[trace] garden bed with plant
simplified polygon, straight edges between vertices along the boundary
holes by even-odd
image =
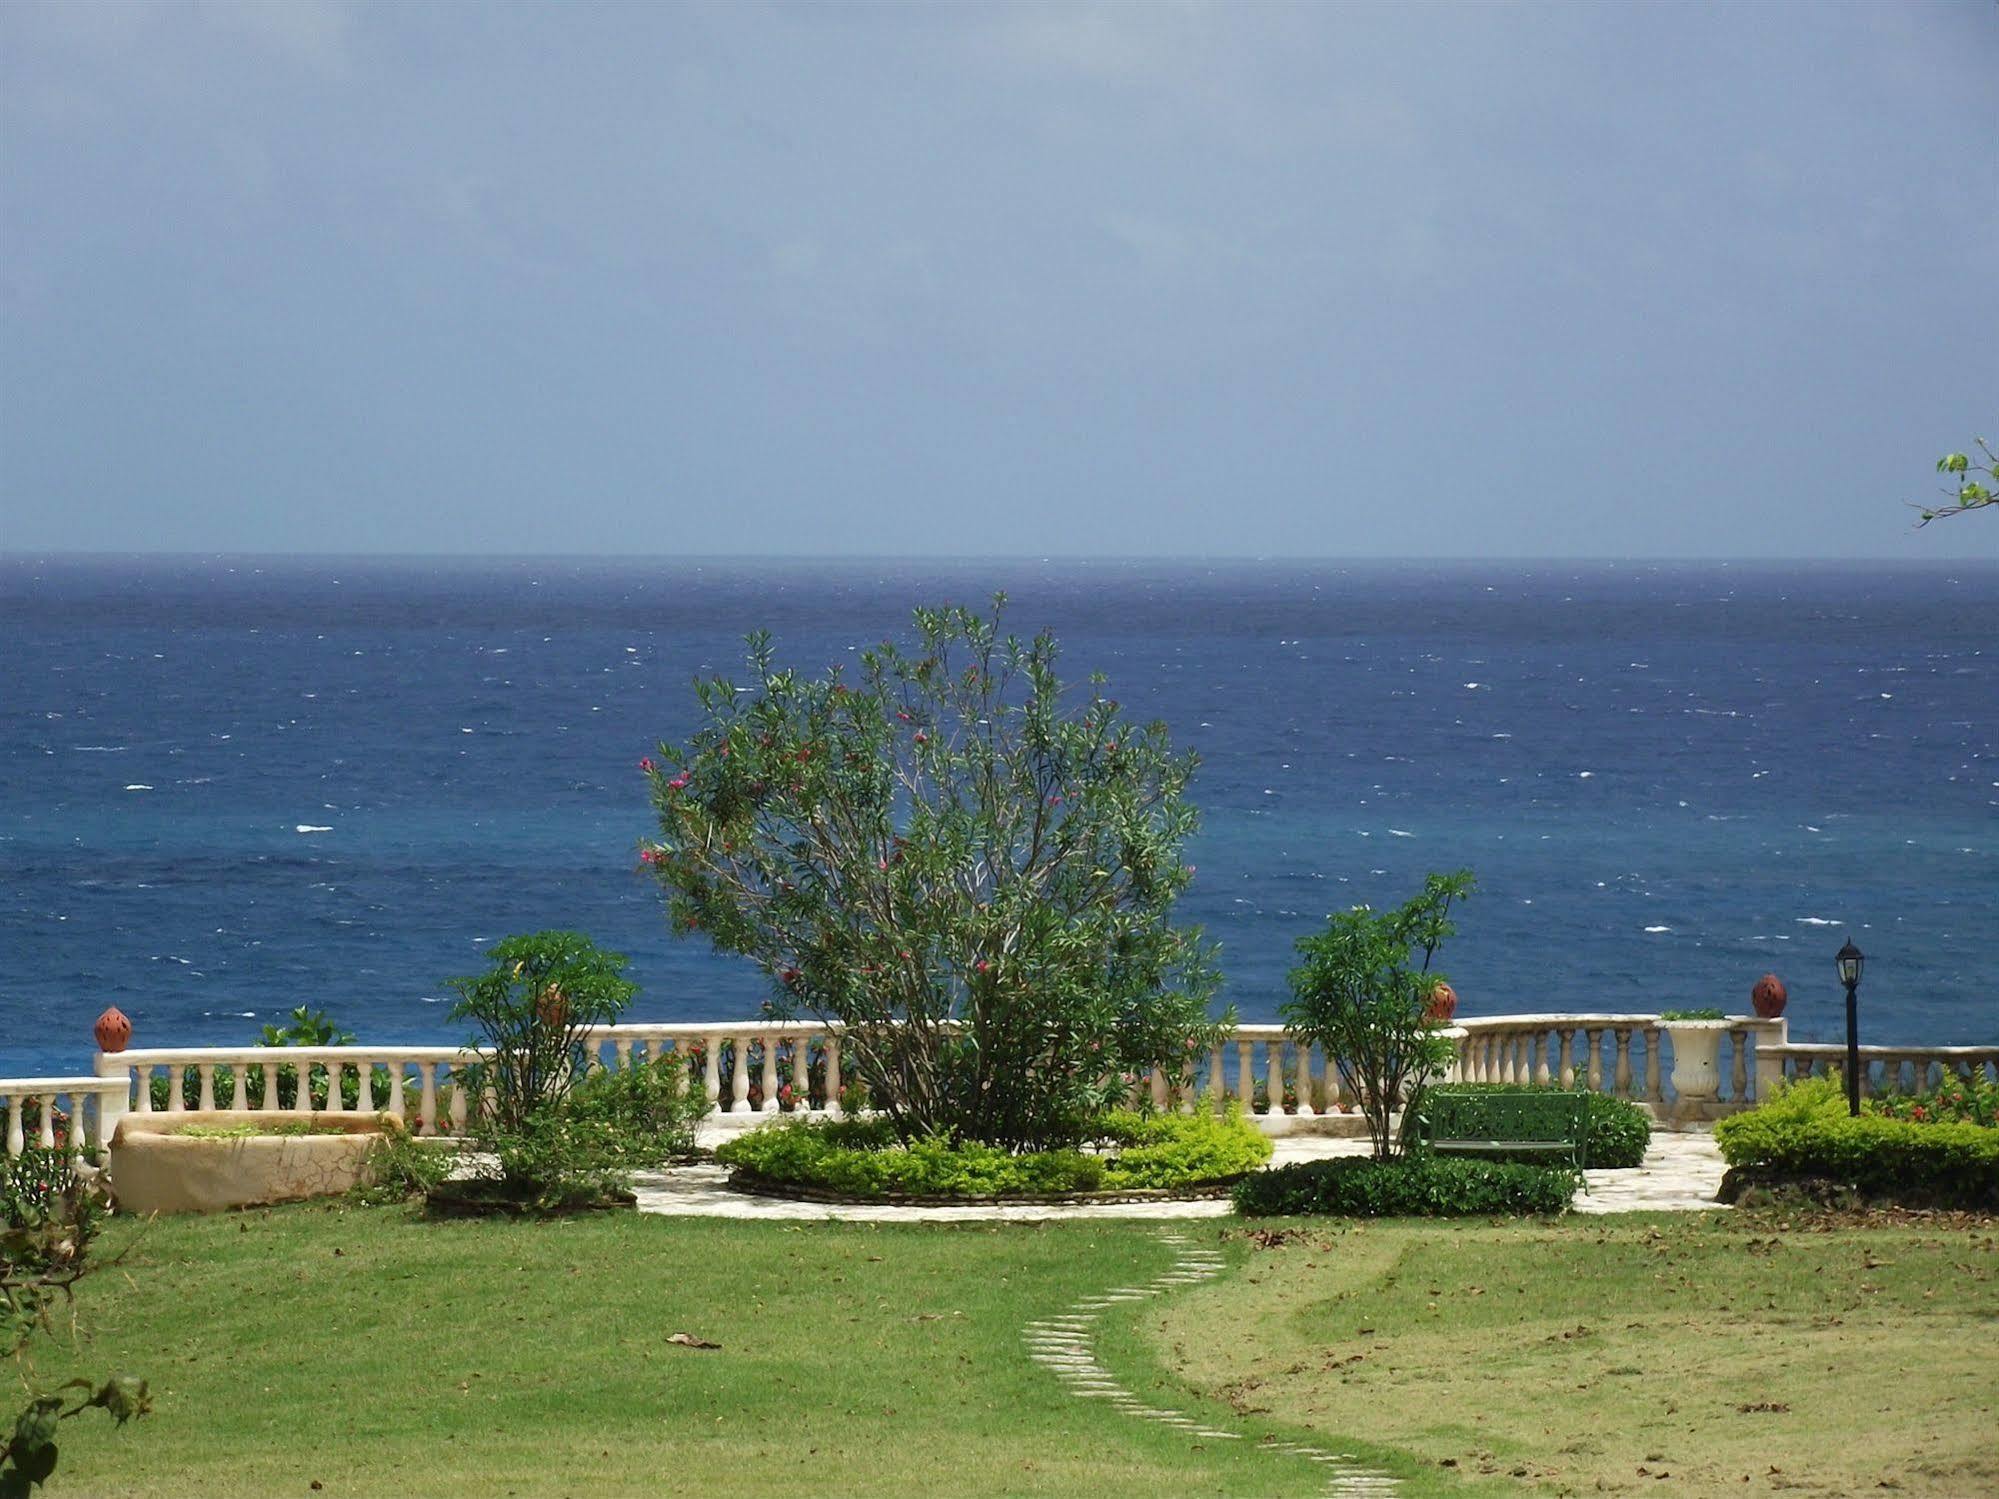
[[[1839,1078],[1815,1078],[1793,1083],[1764,1105],[1718,1122],[1714,1138],[1729,1168],[1720,1190],[1720,1200],[1748,1205],[1794,1199],[1834,1206],[1900,1205],[1905,1207],[1987,1211],[1999,1208],[1999,1084],[1950,1077],[1934,1092],[1863,1101],[1861,1115],[1852,1116]]]
[[[1224,1195],[1232,1184],[1271,1158],[1271,1142],[1235,1109],[1187,1115],[1113,1111],[1088,1129],[1076,1147],[1015,1152],[979,1142],[925,1136],[904,1143],[886,1118],[782,1122],[747,1133],[718,1147],[716,1158],[732,1169],[731,1187],[751,1193],[826,1202],[886,1202],[907,1205],[1140,1201]]]

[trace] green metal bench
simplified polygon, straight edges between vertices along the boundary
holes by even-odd
[[[1514,1158],[1529,1157],[1563,1161],[1579,1172],[1587,1167],[1588,1095],[1578,1092],[1493,1093],[1436,1086],[1424,1092],[1417,1120],[1417,1139],[1432,1153]]]

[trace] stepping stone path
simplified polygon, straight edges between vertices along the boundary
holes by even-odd
[[[1213,1426],[1183,1412],[1152,1405],[1123,1386],[1096,1358],[1091,1338],[1104,1311],[1119,1304],[1155,1298],[1174,1289],[1211,1280],[1220,1273],[1225,1264],[1218,1250],[1195,1244],[1184,1234],[1164,1233],[1160,1240],[1174,1249],[1177,1256],[1168,1270],[1144,1286],[1119,1287],[1076,1301],[1061,1314],[1027,1323],[1022,1334],[1032,1361],[1050,1370],[1074,1398],[1102,1400],[1123,1414],[1181,1429],[1191,1437],[1216,1440],[1242,1440],[1242,1433]],[[1297,1442],[1272,1442],[1267,1449],[1294,1455],[1324,1466],[1329,1481],[1319,1492],[1330,1497],[1395,1494],[1400,1487],[1394,1478],[1362,1465],[1352,1456]]]

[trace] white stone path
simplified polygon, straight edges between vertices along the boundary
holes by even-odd
[[[655,1214],[794,1221],[914,1222],[1023,1221],[1118,1218],[1168,1220],[1227,1216],[1231,1209],[1227,1199],[1060,1205],[973,1205],[938,1207],[826,1204],[745,1195],[727,1190],[725,1168],[712,1164],[697,1164],[639,1175],[636,1184],[639,1210]],[[1660,1210],[1721,1210],[1714,1198],[1725,1168],[1710,1134],[1654,1132],[1645,1162],[1638,1168],[1585,1172],[1588,1190],[1575,1199],[1574,1210],[1584,1214]],[[1273,1164],[1367,1152],[1367,1141],[1299,1135],[1275,1139]]]
[[[1092,1338],[1103,1312],[1118,1304],[1154,1298],[1172,1290],[1214,1279],[1225,1263],[1218,1250],[1193,1243],[1185,1234],[1166,1232],[1159,1237],[1176,1252],[1170,1268],[1144,1286],[1114,1287],[1100,1294],[1081,1298],[1060,1314],[1030,1322],[1022,1331],[1030,1360],[1051,1371],[1074,1398],[1102,1400],[1123,1414],[1164,1424],[1205,1439],[1242,1440],[1242,1433],[1214,1426],[1176,1409],[1151,1405],[1120,1384],[1095,1355]],[[1351,1456],[1299,1442],[1272,1443],[1269,1448],[1323,1465],[1329,1479],[1323,1492],[1330,1497],[1394,1494],[1400,1487],[1395,1479],[1361,1464]]]

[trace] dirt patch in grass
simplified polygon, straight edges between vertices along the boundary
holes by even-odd
[[[1891,1210],[1858,1215],[1805,1212],[1572,1220],[1553,1225],[1390,1223],[1256,1232],[1245,1272],[1164,1305],[1147,1320],[1154,1348],[1191,1385],[1248,1415],[1336,1437],[1345,1432],[1407,1449],[1438,1471],[1539,1485],[1555,1493],[1648,1492],[1846,1495],[1871,1491],[1951,1496],[1999,1492],[1999,1385],[1990,1372],[1999,1320],[1999,1225],[1989,1216]]]

